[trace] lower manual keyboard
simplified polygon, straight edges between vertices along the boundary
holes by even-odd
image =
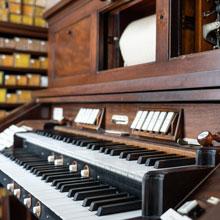
[[[56,178],[52,181],[46,182],[42,180],[42,175],[52,176],[45,170],[39,169],[44,166],[45,161],[38,161],[43,164],[35,166],[36,160],[35,156],[28,160],[18,154],[18,158],[11,157],[10,159],[2,155],[0,157],[1,176],[3,176],[3,184],[5,186],[13,180],[20,189],[22,189],[21,202],[24,198],[22,197],[29,194],[34,198],[32,203],[36,203],[29,208],[33,209],[36,204],[41,205],[41,212],[40,219],[47,219],[51,220],[58,219],[68,220],[77,219],[84,220],[82,219],[91,220],[112,220],[110,219],[118,220],[132,218],[140,215],[141,201],[135,200],[132,196],[128,197],[126,193],[121,193],[115,194],[116,188],[114,191],[113,187],[104,187],[103,190],[112,189],[112,193],[107,194],[92,194],[92,192],[88,198],[88,193],[83,195],[83,190],[81,193],[81,198],[75,202],[72,196],[68,197],[68,191],[61,192],[60,187],[71,186],[68,179],[63,178],[63,179]],[[29,169],[25,168],[26,163],[30,165]],[[130,205],[131,210],[138,210],[125,212],[127,211]],[[32,174],[37,171],[38,171],[39,176]],[[76,176],[72,180],[75,178],[81,178],[76,172]],[[111,213],[123,212],[116,214]],[[89,203],[91,207],[87,207]],[[99,209],[100,205],[103,209]],[[47,208],[50,212],[46,211]],[[60,172],[63,172],[62,168]],[[109,198],[111,201],[109,204]],[[52,213],[51,215],[47,213]]]

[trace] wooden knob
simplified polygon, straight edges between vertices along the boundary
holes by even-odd
[[[212,146],[214,145],[213,141],[218,142],[220,142],[220,133],[212,134],[210,133],[212,132],[206,131],[203,132],[199,134],[197,139],[200,145],[203,146],[207,147]]]
[[[212,141],[213,143],[214,138],[212,134],[208,131],[205,131],[199,134],[197,139],[200,145],[204,147],[204,146],[208,147],[206,146],[211,146],[213,145]]]

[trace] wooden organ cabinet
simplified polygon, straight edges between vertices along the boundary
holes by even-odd
[[[33,214],[33,218],[53,220],[88,219],[92,220],[123,219],[149,220],[156,219],[218,219],[219,213],[220,189],[218,185],[219,175],[219,166],[220,76],[220,1],[207,0],[62,0],[44,14],[49,23],[49,89],[34,92],[33,101],[15,110],[5,119],[1,121],[0,127],[3,140],[0,144],[2,149],[0,157],[0,183]]]

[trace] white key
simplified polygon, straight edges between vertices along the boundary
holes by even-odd
[[[167,133],[173,118],[175,114],[174,112],[168,112],[167,116],[166,117],[160,130],[161,133]]]
[[[150,111],[141,129],[144,131],[147,131],[147,129],[151,121],[154,114],[154,111]]]
[[[135,129],[140,130],[144,123],[148,114],[148,111],[144,111],[141,116],[137,124]]]
[[[159,132],[162,125],[164,121],[167,114],[167,112],[161,112],[155,125],[153,129],[154,132]]]
[[[118,157],[114,157],[84,148],[74,145],[63,142],[47,137],[38,135],[34,133],[19,133],[18,136],[26,139],[30,143],[36,143],[37,140],[38,146],[42,147],[57,153],[68,156],[72,158],[76,158],[85,162],[86,163],[100,167],[101,167],[107,170],[112,171],[121,175],[126,176],[141,182],[143,177],[146,172],[151,171],[156,169],[152,166],[148,167],[139,164],[135,161],[120,160]]]
[[[82,107],[78,112],[78,113],[75,118],[74,121],[75,123],[79,123],[80,121],[81,115],[84,110]]]
[[[90,118],[90,124],[94,125],[100,112],[100,110],[98,109],[94,109],[91,117]]]
[[[48,207],[52,211],[63,220],[71,220],[75,218],[82,220],[112,220],[110,219],[118,220],[136,217],[141,215],[141,210],[134,211],[104,216],[99,217],[95,215],[97,213],[88,211],[88,208],[82,206],[82,201],[74,201],[70,198],[67,197],[67,193],[62,193],[57,190],[53,187],[51,187],[49,183],[44,182],[39,178],[35,176],[14,162],[0,154],[0,163],[1,171],[8,175],[11,178],[19,185],[22,187],[35,197],[42,203]],[[33,206],[37,206],[34,203]]]
[[[153,116],[150,122],[148,128],[147,126],[147,131],[152,131],[154,126],[155,126],[156,123],[160,113],[159,111],[155,112],[154,112]]]
[[[130,127],[131,129],[135,129],[140,119],[143,112],[144,111],[138,111],[135,117],[135,118],[132,123]]]

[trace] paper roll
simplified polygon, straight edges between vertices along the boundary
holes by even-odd
[[[154,62],[156,59],[156,15],[152,15],[135,21],[129,24],[124,31],[120,39],[119,43],[121,51],[122,56],[124,61],[124,66],[128,66],[140,64],[145,63]]]

